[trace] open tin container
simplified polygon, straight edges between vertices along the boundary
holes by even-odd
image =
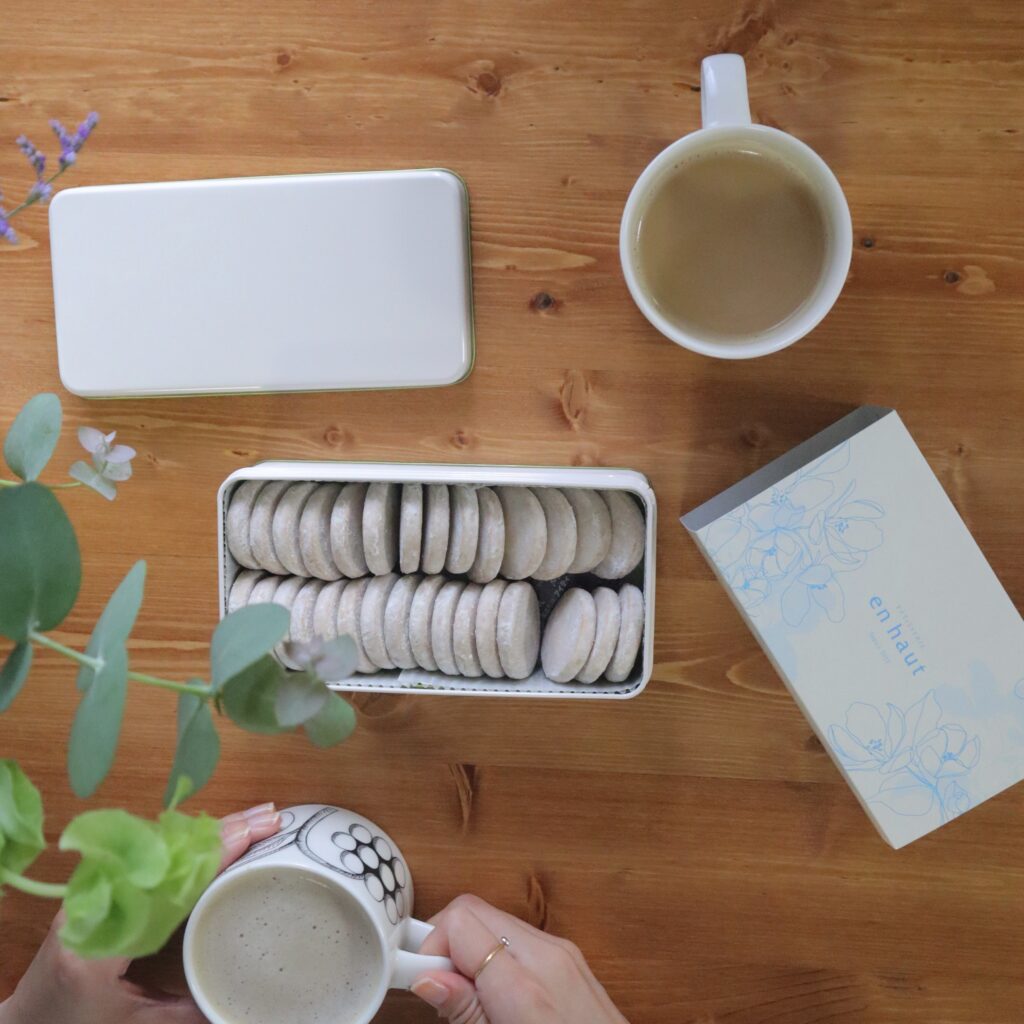
[[[655,585],[656,499],[648,478],[633,470],[613,468],[502,466],[273,460],[233,472],[220,486],[217,497],[219,586],[220,617],[227,614],[227,599],[231,584],[241,568],[229,552],[225,534],[226,511],[235,488],[244,481],[378,482],[495,486],[563,487],[627,491],[639,501],[644,516],[646,536],[644,556],[636,568],[623,580],[608,581],[586,573],[547,582],[529,580],[539,593],[542,627],[556,600],[569,585],[592,589],[599,585],[617,587],[633,582],[644,594],[644,633],[634,670],[623,683],[559,684],[546,678],[539,667],[525,680],[472,678],[419,670],[395,670],[357,676],[330,685],[332,689],[343,691],[428,693],[433,694],[571,699],[629,699],[640,693],[651,678],[653,667]]]

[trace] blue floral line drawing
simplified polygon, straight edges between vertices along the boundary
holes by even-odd
[[[851,454],[849,441],[787,478],[751,502],[745,503],[710,525],[702,537],[707,550],[745,610],[755,618],[769,609],[793,628],[823,616],[832,622],[842,621],[847,610],[841,575],[862,568],[871,553],[883,545],[884,534],[879,522],[886,512],[878,502],[855,497],[856,481],[852,479],[843,489],[837,476],[848,467]]]
[[[937,810],[942,823],[948,821],[972,807],[970,795],[962,783],[978,763],[981,755],[981,742],[977,735],[970,738],[959,724],[941,723],[942,711],[933,689],[904,711],[888,702],[885,715],[875,705],[859,702],[850,704],[843,725],[834,724],[829,727],[828,738],[842,765],[850,772],[870,772],[881,777],[876,793],[869,799],[902,816],[925,816]]]

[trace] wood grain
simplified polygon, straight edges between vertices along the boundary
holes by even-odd
[[[216,608],[214,490],[232,469],[271,457],[622,465],[648,473],[660,502],[656,679],[638,701],[605,705],[361,696],[359,733],[341,749],[318,753],[298,738],[256,739],[225,725],[221,768],[200,802],[215,814],[265,799],[333,801],[363,810],[400,838],[415,868],[421,915],[468,889],[578,942],[630,1020],[679,1024],[999,1024],[1020,1021],[1024,997],[1020,893],[1024,877],[1024,789],[1011,790],[897,855],[879,840],[675,518],[864,401],[896,405],[1018,606],[1024,599],[1018,513],[1024,501],[1023,348],[1024,7],[1011,1],[721,0],[472,3],[311,0],[271,3],[101,0],[85,10],[44,0],[5,10],[0,56],[0,136],[44,136],[46,119],[100,111],[103,123],[70,178],[76,184],[249,174],[438,165],[456,169],[471,187],[478,365],[466,383],[441,391],[88,403],[64,394],[67,424],[99,423],[140,449],[137,474],[113,506],[75,491],[64,499],[80,531],[85,563],[83,595],[64,632],[81,643],[113,584],[138,556],[150,560],[148,594],[131,647],[134,666],[181,676],[203,671]],[[834,167],[853,209],[855,249],[849,283],[831,316],[798,347],[738,366],[694,357],[657,337],[630,302],[617,265],[617,222],[631,183],[658,149],[699,123],[698,60],[719,49],[746,56],[754,117],[803,137]],[[36,390],[58,389],[45,213],[23,217],[24,247],[0,252],[0,422]],[[0,754],[19,758],[46,794],[49,840],[82,805],[70,796],[62,759],[75,696],[67,666],[42,653],[27,689],[0,723]],[[155,812],[171,756],[173,702],[134,688],[115,771],[92,804]],[[1,904],[0,995],[12,988],[47,926],[49,907],[12,893]],[[429,1021],[433,1014],[408,997],[391,998],[380,1021]],[[0,146],[0,181],[10,197],[26,179],[18,152]],[[303,244],[267,210],[267,247]],[[61,878],[67,858],[48,852],[39,872]],[[69,438],[54,465],[74,457]]]

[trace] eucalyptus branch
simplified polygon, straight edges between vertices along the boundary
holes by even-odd
[[[0,884],[8,885],[29,895],[54,899],[64,899],[68,892],[68,884],[49,883],[38,881],[13,872],[7,869],[0,868]]]
[[[82,481],[74,481],[52,484],[48,484],[42,481],[38,481],[41,485],[53,490],[71,489],[83,486]],[[0,478],[0,487],[16,487],[21,485],[24,481],[16,481]]]
[[[192,694],[206,700],[212,696],[210,688],[204,685],[182,683],[132,671],[128,671],[128,678],[140,683],[180,693]]]

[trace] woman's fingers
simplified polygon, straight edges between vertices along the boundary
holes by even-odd
[[[439,1015],[454,1024],[488,1024],[487,1018],[474,985],[464,976],[452,973],[435,971],[424,975],[413,984],[412,991],[422,999],[437,1010]]]
[[[275,834],[279,830],[280,816],[273,803],[266,803],[225,817],[221,823],[221,836],[224,850],[221,865],[221,871],[245,853],[251,845]]]

